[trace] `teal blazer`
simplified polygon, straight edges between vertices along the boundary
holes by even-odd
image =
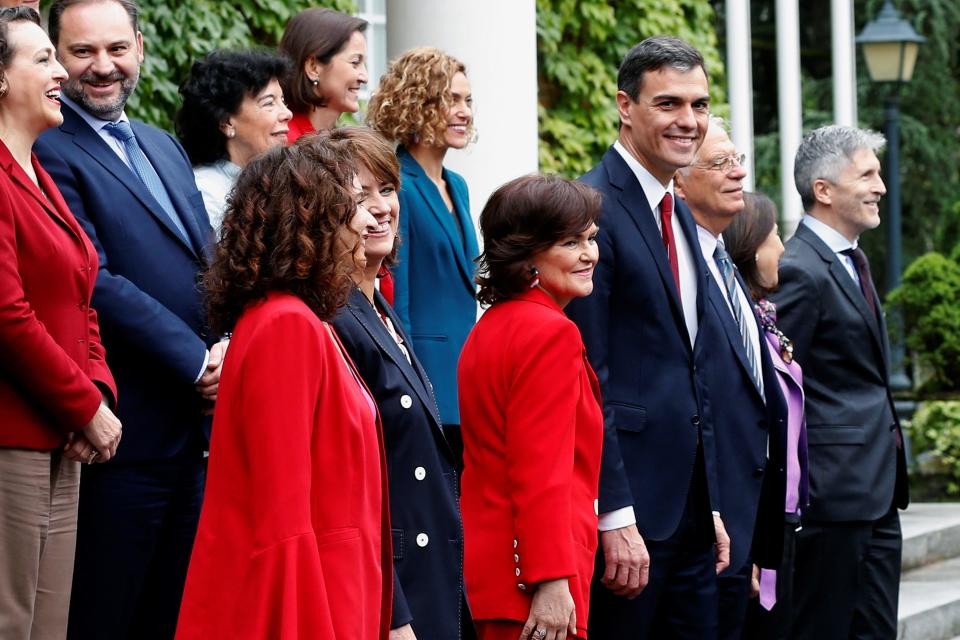
[[[394,308],[411,338],[413,348],[434,386],[434,392],[444,424],[460,424],[457,397],[457,365],[461,349],[476,320],[477,308],[473,281],[474,259],[478,254],[476,234],[470,213],[467,184],[461,176],[447,169],[443,169],[443,178],[447,185],[455,208],[453,214],[448,210],[437,188],[411,154],[402,145],[396,152],[401,165],[400,212],[400,245],[397,264],[391,269],[395,280]]]

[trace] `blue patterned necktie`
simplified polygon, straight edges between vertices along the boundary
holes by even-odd
[[[104,128],[122,143],[125,151],[134,171],[158,203],[177,230],[183,240],[189,244],[189,237],[183,224],[159,176],[139,145],[129,122],[123,121],[108,123]]]
[[[757,351],[757,347],[751,339],[743,313],[743,307],[741,298],[743,294],[734,276],[734,268],[730,256],[726,251],[721,237],[713,254],[721,275],[741,338],[741,342],[744,349],[754,382],[762,396],[764,392],[764,385]]]

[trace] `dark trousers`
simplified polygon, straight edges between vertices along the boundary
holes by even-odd
[[[591,586],[591,606],[589,624],[590,640],[665,640],[676,639],[699,640],[716,638],[718,629],[717,620],[718,595],[713,544],[715,537],[706,488],[702,457],[699,452],[694,475],[683,516],[676,532],[666,541],[645,541],[650,557],[649,583],[634,601],[615,595],[600,582],[605,566],[602,548],[598,553],[594,576]]]
[[[867,522],[805,522],[797,537],[794,589],[794,613],[791,637],[800,640],[845,640],[849,639],[892,640],[897,636],[897,615],[902,543],[899,515],[895,507],[878,520]]]
[[[772,609],[768,611],[761,606],[757,597],[748,602],[742,638],[746,640],[788,640],[793,612],[793,591],[796,544],[800,526],[799,517],[787,514],[784,527],[783,557],[777,571],[776,596],[776,603]]]
[[[718,584],[718,640],[740,640],[750,598],[753,562],[748,559],[743,566],[736,573],[725,573],[717,578]]]
[[[170,460],[84,466],[81,482],[77,548],[68,630],[68,640],[154,640],[170,640],[174,636],[186,573],[200,512],[205,474],[205,462],[199,452],[193,455]]]

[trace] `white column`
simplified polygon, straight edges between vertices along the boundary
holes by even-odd
[[[802,137],[802,106],[800,61],[798,0],[776,0],[777,57],[781,178],[783,234],[785,238],[792,236],[802,214],[802,208],[793,177],[794,158]]]
[[[832,55],[834,123],[853,127],[858,125],[857,108],[856,59],[854,36],[854,17],[853,0],[831,0]]]
[[[755,187],[754,172],[753,113],[752,60],[750,12],[750,0],[735,0],[726,2],[727,63],[728,90],[731,117],[730,122],[732,140],[738,151],[746,155],[745,166],[747,174],[743,181],[744,188],[749,191],[753,191]]]
[[[449,151],[445,165],[463,175],[469,187],[472,215],[477,218],[491,192],[508,180],[538,170],[538,145],[536,33],[536,8],[534,0],[387,0],[387,37],[388,55],[392,59],[413,46],[432,46],[442,49],[465,63],[474,98],[474,114],[479,139],[462,151]]]

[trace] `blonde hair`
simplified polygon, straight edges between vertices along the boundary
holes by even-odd
[[[368,106],[368,123],[387,138],[398,142],[405,146],[420,144],[431,146],[443,146],[448,112],[453,104],[450,88],[455,73],[466,73],[465,65],[455,58],[438,49],[431,47],[420,47],[409,50],[391,62],[388,70],[381,78],[378,91],[372,96]],[[474,131],[471,120],[468,130],[468,139],[472,139]]]

